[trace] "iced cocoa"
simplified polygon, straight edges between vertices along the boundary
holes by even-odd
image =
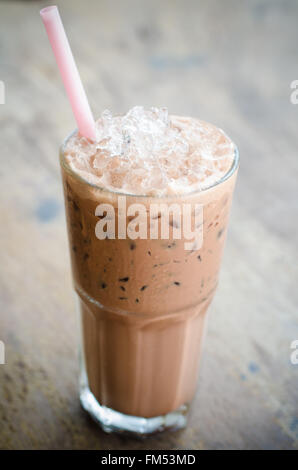
[[[166,110],[151,109],[147,111],[137,106],[124,116],[113,116],[106,111],[97,122],[97,142],[91,142],[74,133],[62,147],[61,160],[74,283],[80,307],[82,330],[85,385],[101,406],[128,415],[150,418],[168,414],[190,403],[195,392],[200,354],[206,326],[206,312],[215,292],[226,233],[230,207],[237,170],[237,152],[232,142],[220,129],[199,120],[167,115]],[[147,216],[143,221],[149,235],[152,222],[149,217],[151,204],[176,204],[182,209],[185,204],[191,204],[192,225],[196,224],[195,207],[203,206],[203,242],[201,246],[194,240],[191,249],[185,249],[185,236],[175,240],[172,231],[179,221],[169,218],[170,238],[145,239],[113,238],[98,239],[95,232],[96,224],[107,215],[95,215],[98,204],[109,204],[114,208],[116,233],[119,222],[119,195],[125,195],[127,207],[135,203],[145,206]],[[134,219],[126,214],[126,227]],[[162,220],[162,209],[155,217]]]

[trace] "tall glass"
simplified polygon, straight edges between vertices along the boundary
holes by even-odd
[[[162,197],[124,195],[103,189],[84,180],[70,168],[64,154],[65,142],[61,148],[60,155],[74,286],[81,321],[81,364],[80,399],[83,406],[105,431],[123,431],[144,435],[169,428],[176,429],[185,426],[188,408],[195,392],[200,354],[206,328],[207,309],[213,297],[217,284],[220,265],[227,228],[230,207],[238,166],[238,153],[236,149],[230,170],[221,180],[207,189],[185,195]],[[191,249],[184,249],[188,241],[184,235],[176,240],[172,232],[178,225],[173,218],[169,217],[170,234],[169,239],[163,239],[159,230],[157,239],[147,238],[143,239],[119,238],[116,229],[125,222],[125,231],[133,218],[123,211],[123,197],[127,208],[134,204],[142,204],[148,216],[153,204],[163,204],[166,208],[174,203],[181,210],[187,205],[191,206],[191,223],[203,227],[203,244],[194,242]],[[115,216],[116,237],[100,239],[96,233],[98,222],[108,215],[101,204],[106,204],[114,210]],[[143,218],[140,223],[149,230],[154,221],[143,214]],[[203,220],[197,224],[196,207],[203,208]],[[163,215],[161,211],[154,214],[157,221]]]

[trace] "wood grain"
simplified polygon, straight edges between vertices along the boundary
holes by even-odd
[[[0,365],[0,447],[6,449],[291,449],[298,449],[298,367],[290,363],[290,342],[298,338],[297,187],[298,168],[297,151],[298,107],[290,103],[290,83],[297,77],[298,5],[295,0],[206,1],[94,1],[65,0],[58,3],[94,113],[98,116],[105,107],[121,113],[136,104],[166,106],[174,113],[201,117],[223,127],[240,147],[241,163],[219,289],[211,308],[209,328],[198,388],[187,430],[139,441],[103,434],[80,408],[77,387],[77,325],[72,298],[69,261],[58,160],[58,145],[75,125],[39,15],[39,9],[48,2],[0,2],[0,78],[6,85],[6,105],[0,105],[1,140],[2,157],[0,170],[1,184],[0,338],[6,345],[6,365]]]

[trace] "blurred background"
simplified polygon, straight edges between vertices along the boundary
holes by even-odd
[[[136,105],[169,107],[169,113],[196,116],[222,127],[239,146],[241,162],[219,288],[210,310],[210,322],[197,392],[188,429],[142,441],[104,435],[80,408],[77,388],[77,325],[72,298],[68,250],[58,156],[58,146],[75,124],[39,13],[46,1],[0,1],[0,79],[5,87],[5,104],[0,104],[1,163],[0,243],[0,339],[5,345],[5,365],[0,365],[0,448],[7,449],[229,449],[298,449],[298,366],[291,363],[291,343],[298,338],[297,245],[298,211],[297,182],[298,106],[291,102],[291,83],[298,78],[298,2],[294,0],[162,0],[87,0],[66,0],[57,2],[94,115],[98,117],[105,108],[121,113]]]

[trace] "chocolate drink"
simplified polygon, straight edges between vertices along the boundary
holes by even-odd
[[[97,123],[97,143],[90,142],[74,133],[62,146],[61,161],[74,283],[81,318],[82,332],[82,362],[81,403],[106,431],[123,430],[144,434],[170,427],[182,427],[185,423],[185,414],[195,392],[200,354],[206,327],[206,312],[216,288],[238,163],[237,149],[222,131],[211,125],[191,118],[168,117],[165,110],[152,109],[148,112],[137,106],[124,116],[113,117],[106,111]],[[171,204],[176,204],[182,214],[185,206],[189,204],[191,223],[203,236],[203,242],[197,239],[189,241],[183,232],[180,238],[174,238],[173,229],[182,227],[184,219],[168,217],[169,239],[161,238],[160,227],[164,216]],[[126,208],[138,203],[145,209],[139,213],[139,227],[146,228],[147,236],[142,239],[129,237],[133,216],[123,212],[119,196],[125,199]],[[96,230],[98,222],[110,220],[113,211],[115,215],[115,239],[110,231],[107,238],[99,239]],[[158,239],[150,239],[150,229],[156,221],[159,228]],[[125,222],[125,239],[117,237],[118,227]],[[152,204],[159,204],[158,211],[150,219]],[[203,219],[196,219],[198,209],[203,208]],[[109,205],[113,210],[108,214],[107,206],[97,209],[102,204]]]

